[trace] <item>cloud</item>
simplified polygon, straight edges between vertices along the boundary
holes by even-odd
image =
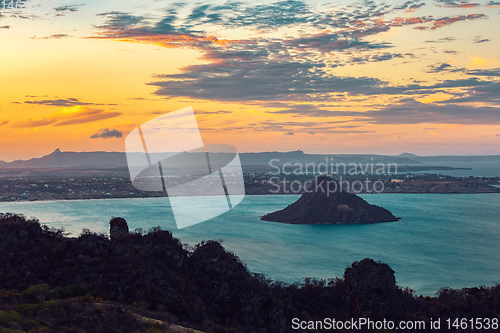
[[[205,115],[205,114],[216,115],[229,114],[233,113],[233,111],[221,110],[217,111],[196,111],[196,114]]]
[[[71,37],[71,35],[65,34],[52,34],[52,35],[44,37],[31,37],[31,39],[59,39],[69,37]]]
[[[402,10],[403,9],[408,12],[413,12],[422,7],[425,6],[425,3],[423,2],[412,0],[405,2],[403,5],[395,7],[394,9]]]
[[[478,44],[480,43],[489,42],[490,40],[486,38],[481,38],[480,36],[476,36],[474,40],[474,43]]]
[[[500,124],[500,108],[496,107],[475,107],[453,104],[445,105],[421,103],[414,100],[408,100],[407,102],[397,105],[393,105],[381,108],[377,110],[363,111],[343,111],[331,110],[312,105],[308,105],[304,104],[295,106],[291,106],[287,109],[276,111],[269,111],[269,113],[287,114],[298,115],[306,117],[337,117],[348,118],[348,120],[325,122],[321,125],[356,122],[375,124],[420,124],[425,123],[448,124]],[[360,126],[354,125],[337,125],[333,128],[355,128]],[[312,127],[312,123],[307,125]]]
[[[482,14],[469,14],[467,15],[462,15],[450,17],[446,17],[435,20],[430,30],[434,30],[445,26],[450,25],[456,22],[470,20],[482,19],[486,18],[486,15]]]
[[[107,129],[102,129],[97,133],[96,133],[89,137],[93,139],[100,138],[105,138],[103,139],[110,138],[121,138],[123,135],[124,134],[120,131],[115,129],[109,130],[109,128],[105,128]]]
[[[216,63],[190,66],[184,69],[182,74],[163,75],[158,77],[166,80],[152,82],[148,84],[157,87],[156,95],[179,96],[208,100],[245,101],[256,100],[278,100],[289,99],[295,95],[313,94],[350,91],[361,93],[365,89],[381,82],[376,79],[363,77],[359,78],[334,76],[324,72],[324,64],[316,64],[296,62],[285,60],[278,60],[265,62],[253,61],[244,62],[231,60],[227,60]]]
[[[448,93],[449,88],[475,89],[479,87],[485,87],[497,84],[493,81],[487,81],[472,77],[473,78],[450,80],[444,80],[438,83],[430,85],[411,84],[404,86],[391,86],[387,85],[383,86],[373,87],[364,91],[364,95],[376,95],[380,94],[395,95],[425,95],[440,92]]]
[[[452,88],[463,88],[467,89],[494,84],[493,81],[481,80],[475,77],[452,80],[446,80],[430,85],[414,84],[395,86],[375,78],[365,77],[342,77],[329,74],[324,63],[293,62],[289,58],[285,58],[267,62],[256,60],[241,61],[223,58],[208,64],[188,66],[182,69],[181,73],[155,76],[157,80],[147,84],[157,87],[155,95],[166,96],[189,97],[195,99],[227,101],[278,101],[289,100],[304,101],[310,96],[317,100],[321,100],[323,94],[328,100],[330,93],[348,93],[353,96],[386,94],[391,95],[422,95],[440,92],[447,92]],[[453,68],[448,63],[429,67],[429,71],[437,73],[446,71],[455,72],[464,71],[464,69]],[[376,61],[383,61],[399,55],[387,54],[369,56]]]
[[[436,65],[432,65],[428,66],[428,67],[427,73],[431,73],[450,72],[459,72],[464,71],[464,68],[456,68],[447,63],[441,63],[443,64]]]
[[[438,65],[440,66],[434,65],[429,66],[429,71],[428,69],[427,73],[435,73],[444,71],[448,71],[452,66],[446,63],[442,63],[444,64]]]
[[[94,103],[86,103],[82,102],[75,98],[67,98],[65,99],[51,99],[47,100],[31,101],[26,101],[23,103],[28,104],[35,104],[44,105],[57,106],[61,106],[68,107],[78,105],[90,105]]]
[[[460,96],[458,97],[447,100],[435,102],[439,104],[462,103],[488,103],[494,105],[500,106],[500,82],[493,82],[487,85],[471,87],[468,88],[463,92],[455,96]],[[497,74],[490,76],[494,76],[498,75],[498,71],[493,71],[489,74]]]
[[[397,58],[403,58],[406,54],[406,56],[410,56],[414,55],[410,53],[403,54],[405,55],[398,53],[391,53],[385,52],[383,53],[377,54],[358,57],[351,58],[348,62],[350,64],[361,64],[369,62],[378,62],[391,60]]]
[[[2,126],[7,124],[10,122],[7,120],[3,121],[0,121],[0,126]]]
[[[115,117],[121,115],[121,113],[116,111],[108,111],[97,109],[93,109],[78,105],[79,106],[66,107],[59,111],[59,112],[40,119],[29,119],[15,124],[16,127],[38,127],[50,125],[57,126],[73,125],[98,121]]]
[[[93,103],[83,102],[76,98],[58,98],[54,99],[48,99],[32,101],[24,101],[25,104],[32,104],[52,106],[58,106],[67,107],[89,105],[117,105],[115,104],[111,104]],[[32,98],[37,98],[37,96],[27,96],[25,97]],[[43,96],[46,97],[48,96]]]
[[[371,131],[356,129],[361,126],[353,125],[338,125],[338,123],[333,121],[332,122],[300,121],[289,121],[283,122],[267,121],[263,121],[258,124],[249,124],[245,129],[250,129],[254,131],[275,132],[283,132],[283,135],[291,136],[297,133],[304,133],[313,135],[317,133],[326,133],[353,134],[374,133]]]
[[[132,28],[140,23],[144,20],[144,17],[140,16],[133,15],[118,11],[114,11],[112,12],[108,12],[97,14],[98,16],[102,16],[107,18],[107,23],[96,27],[105,30],[107,29],[114,30],[119,33],[123,33],[124,32],[119,30],[124,29],[128,29]]]
[[[477,107],[463,106],[454,104],[448,105],[443,105],[427,104],[415,102],[400,105],[390,106],[380,110],[366,112],[366,121],[377,124],[420,124],[425,123],[448,124],[464,124],[473,125],[484,124],[488,125],[495,124],[500,124],[500,108],[492,107]]]
[[[500,76],[500,68],[496,68],[492,69],[483,69],[471,70],[467,71],[467,74],[471,75],[488,76],[496,77]]]
[[[437,2],[444,4],[444,7],[455,8],[473,8],[481,6],[480,4],[476,3],[471,3],[466,0],[459,1],[451,0],[437,0]]]
[[[276,111],[270,111],[267,113],[276,114],[291,114],[309,117],[334,117],[339,115],[338,111],[327,110],[315,105],[309,104],[288,104],[290,105],[283,104],[284,108],[280,110]],[[349,113],[349,116],[356,115],[362,115],[362,112],[356,112],[352,113]],[[312,126],[315,124],[312,122],[305,125],[308,126]],[[348,122],[349,121],[333,122],[336,123]],[[346,112],[340,111],[343,116]]]
[[[0,26],[0,29],[9,29],[12,27],[8,25],[5,26]]]
[[[78,7],[82,5],[66,5],[64,6],[59,6],[54,8],[54,12],[55,10],[58,14],[62,14],[70,12],[76,12],[78,11]]]
[[[425,43],[439,43],[452,42],[456,40],[454,37],[443,37],[445,38],[440,38],[437,40],[426,40]]]
[[[316,49],[322,52],[330,52],[336,50],[343,50],[352,48],[357,49],[378,49],[391,47],[389,43],[373,43],[359,40],[355,38],[342,37],[342,34],[335,34],[323,32],[315,35],[304,37],[286,40],[283,43],[284,45],[296,48],[311,49]]]
[[[166,97],[183,97],[206,100],[247,102],[292,100],[296,101],[319,100],[331,98],[331,94],[344,93],[354,96],[384,94],[427,94],[452,88],[477,86],[486,83],[470,80],[450,80],[427,86],[417,84],[393,87],[387,82],[374,78],[360,76],[354,77],[335,75],[334,67],[385,61],[389,62],[407,57],[417,57],[411,53],[389,52],[393,45],[372,36],[405,26],[412,26],[420,29],[433,30],[458,22],[485,18],[485,14],[473,14],[441,17],[427,16],[399,17],[401,9],[412,12],[423,6],[424,2],[410,1],[395,6],[370,1],[346,6],[326,7],[317,4],[313,5],[299,0],[291,0],[259,4],[228,2],[221,4],[172,4],[163,9],[162,15],[157,18],[116,11],[98,14],[106,21],[97,27],[99,32],[91,38],[99,38],[146,43],[173,48],[192,48],[200,51],[203,64],[183,67],[177,74],[161,74],[154,76],[149,85],[156,87],[155,95]],[[229,40],[219,38],[213,34],[228,28],[243,27],[248,34],[241,40]],[[431,73],[458,71],[446,63],[428,68]],[[442,43],[455,41],[455,37],[444,37],[427,43]],[[279,27],[291,32],[280,38],[274,33]]]
[[[310,6],[303,1],[291,0],[286,1],[280,1],[268,4],[248,5],[237,2],[229,2],[223,5],[202,5],[194,8],[188,18],[187,23],[193,25],[212,23],[216,23],[224,26],[239,27],[237,26],[246,27],[252,26],[260,29],[269,28],[275,28],[290,25],[312,22],[318,19],[317,15],[310,10]]]
[[[106,22],[98,27],[98,35],[91,38],[102,38],[149,43],[166,47],[191,47],[212,53],[217,47],[240,43],[249,50],[258,42],[267,50],[279,47],[283,52],[296,53],[301,48],[306,58],[313,48],[321,52],[342,51],[353,49],[363,50],[384,49],[393,46],[386,42],[373,42],[362,39],[366,37],[388,31],[392,28],[419,24],[420,29],[435,29],[460,21],[485,17],[485,14],[472,14],[441,18],[427,17],[397,17],[388,21],[381,19],[384,15],[400,9],[419,8],[425,4],[414,1],[407,1],[404,5],[391,8],[391,6],[369,2],[354,6],[355,9],[335,8],[324,11],[302,1],[290,0],[256,5],[230,2],[221,5],[204,4],[194,6],[187,17],[178,14],[178,8],[182,6],[184,11],[189,10],[186,4],[173,4],[165,9],[166,15],[155,22],[146,17],[118,11],[97,14],[106,18]],[[202,29],[209,26],[213,29],[229,27],[233,28],[241,26],[257,32],[261,29],[288,27],[295,27],[300,24],[306,26],[299,31],[323,30],[319,32],[280,40],[275,37],[266,39],[258,38],[243,40],[221,40],[211,33]],[[421,24],[431,23],[431,27],[426,27]],[[368,57],[364,62],[370,61]]]
[[[181,24],[177,24],[178,19],[175,10],[172,10],[170,14],[164,17],[152,25],[143,17],[117,11],[101,13],[97,15],[108,18],[104,25],[97,26],[99,32],[97,36],[93,36],[88,38],[107,39],[113,39],[123,41],[132,41],[153,44],[171,48],[178,48],[188,46],[194,48],[200,48],[205,49],[209,48],[213,45],[223,45],[227,43],[236,43],[239,41],[220,40],[213,35],[208,35],[190,31],[187,27]]]

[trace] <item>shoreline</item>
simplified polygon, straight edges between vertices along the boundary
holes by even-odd
[[[29,200],[16,200],[14,201],[0,200],[0,205],[4,203],[22,203],[45,202],[77,201],[87,201],[110,200],[137,199],[151,199],[168,198],[168,196],[147,196],[143,197],[121,197],[99,198],[71,198],[51,199],[43,200],[45,199]],[[451,192],[443,193],[421,192],[385,192],[377,193],[357,193],[355,194],[360,196],[371,195],[415,195],[419,194],[436,195],[464,195],[487,194],[500,194],[500,192]],[[245,198],[247,196],[292,196],[294,195],[299,196],[304,193],[270,193],[266,194],[262,193],[260,194],[245,194]],[[186,196],[187,199],[191,196]]]

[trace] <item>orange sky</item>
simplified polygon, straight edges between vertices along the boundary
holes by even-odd
[[[131,1],[106,1],[100,6],[94,3],[53,1],[53,5],[37,10],[0,8],[0,78],[2,85],[0,96],[0,161],[43,156],[58,148],[64,151],[123,151],[127,132],[160,114],[190,106],[194,108],[205,143],[230,143],[241,151],[302,150],[313,153],[365,153],[398,154],[406,151],[424,155],[449,154],[500,154],[500,43],[495,31],[500,31],[499,6],[489,2],[450,1],[390,2],[385,7],[376,1],[370,5],[344,1],[332,5],[316,1],[261,2],[232,5],[219,1],[213,2],[161,5],[152,0],[140,6]]]

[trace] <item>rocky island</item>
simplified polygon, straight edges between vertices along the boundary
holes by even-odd
[[[313,184],[298,200],[282,210],[264,215],[260,220],[296,224],[361,224],[370,223],[393,222],[400,220],[386,209],[370,204],[356,195],[344,191],[336,180],[325,176],[319,176]]]

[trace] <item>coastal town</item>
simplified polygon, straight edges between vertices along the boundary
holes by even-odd
[[[140,191],[134,188],[128,176],[124,173],[119,175],[84,175],[72,178],[67,177],[59,178],[53,176],[6,176],[0,177],[0,201],[32,201],[55,200],[90,199],[123,198],[156,197],[168,196],[166,192],[150,192]],[[500,192],[500,177],[454,177],[437,174],[424,174],[407,173],[395,175],[352,175],[343,179],[354,187],[349,192],[362,193],[495,193]],[[308,174],[278,174],[268,173],[244,173],[246,195],[301,194],[305,191],[316,175]],[[179,179],[174,181],[182,181],[185,179]]]

